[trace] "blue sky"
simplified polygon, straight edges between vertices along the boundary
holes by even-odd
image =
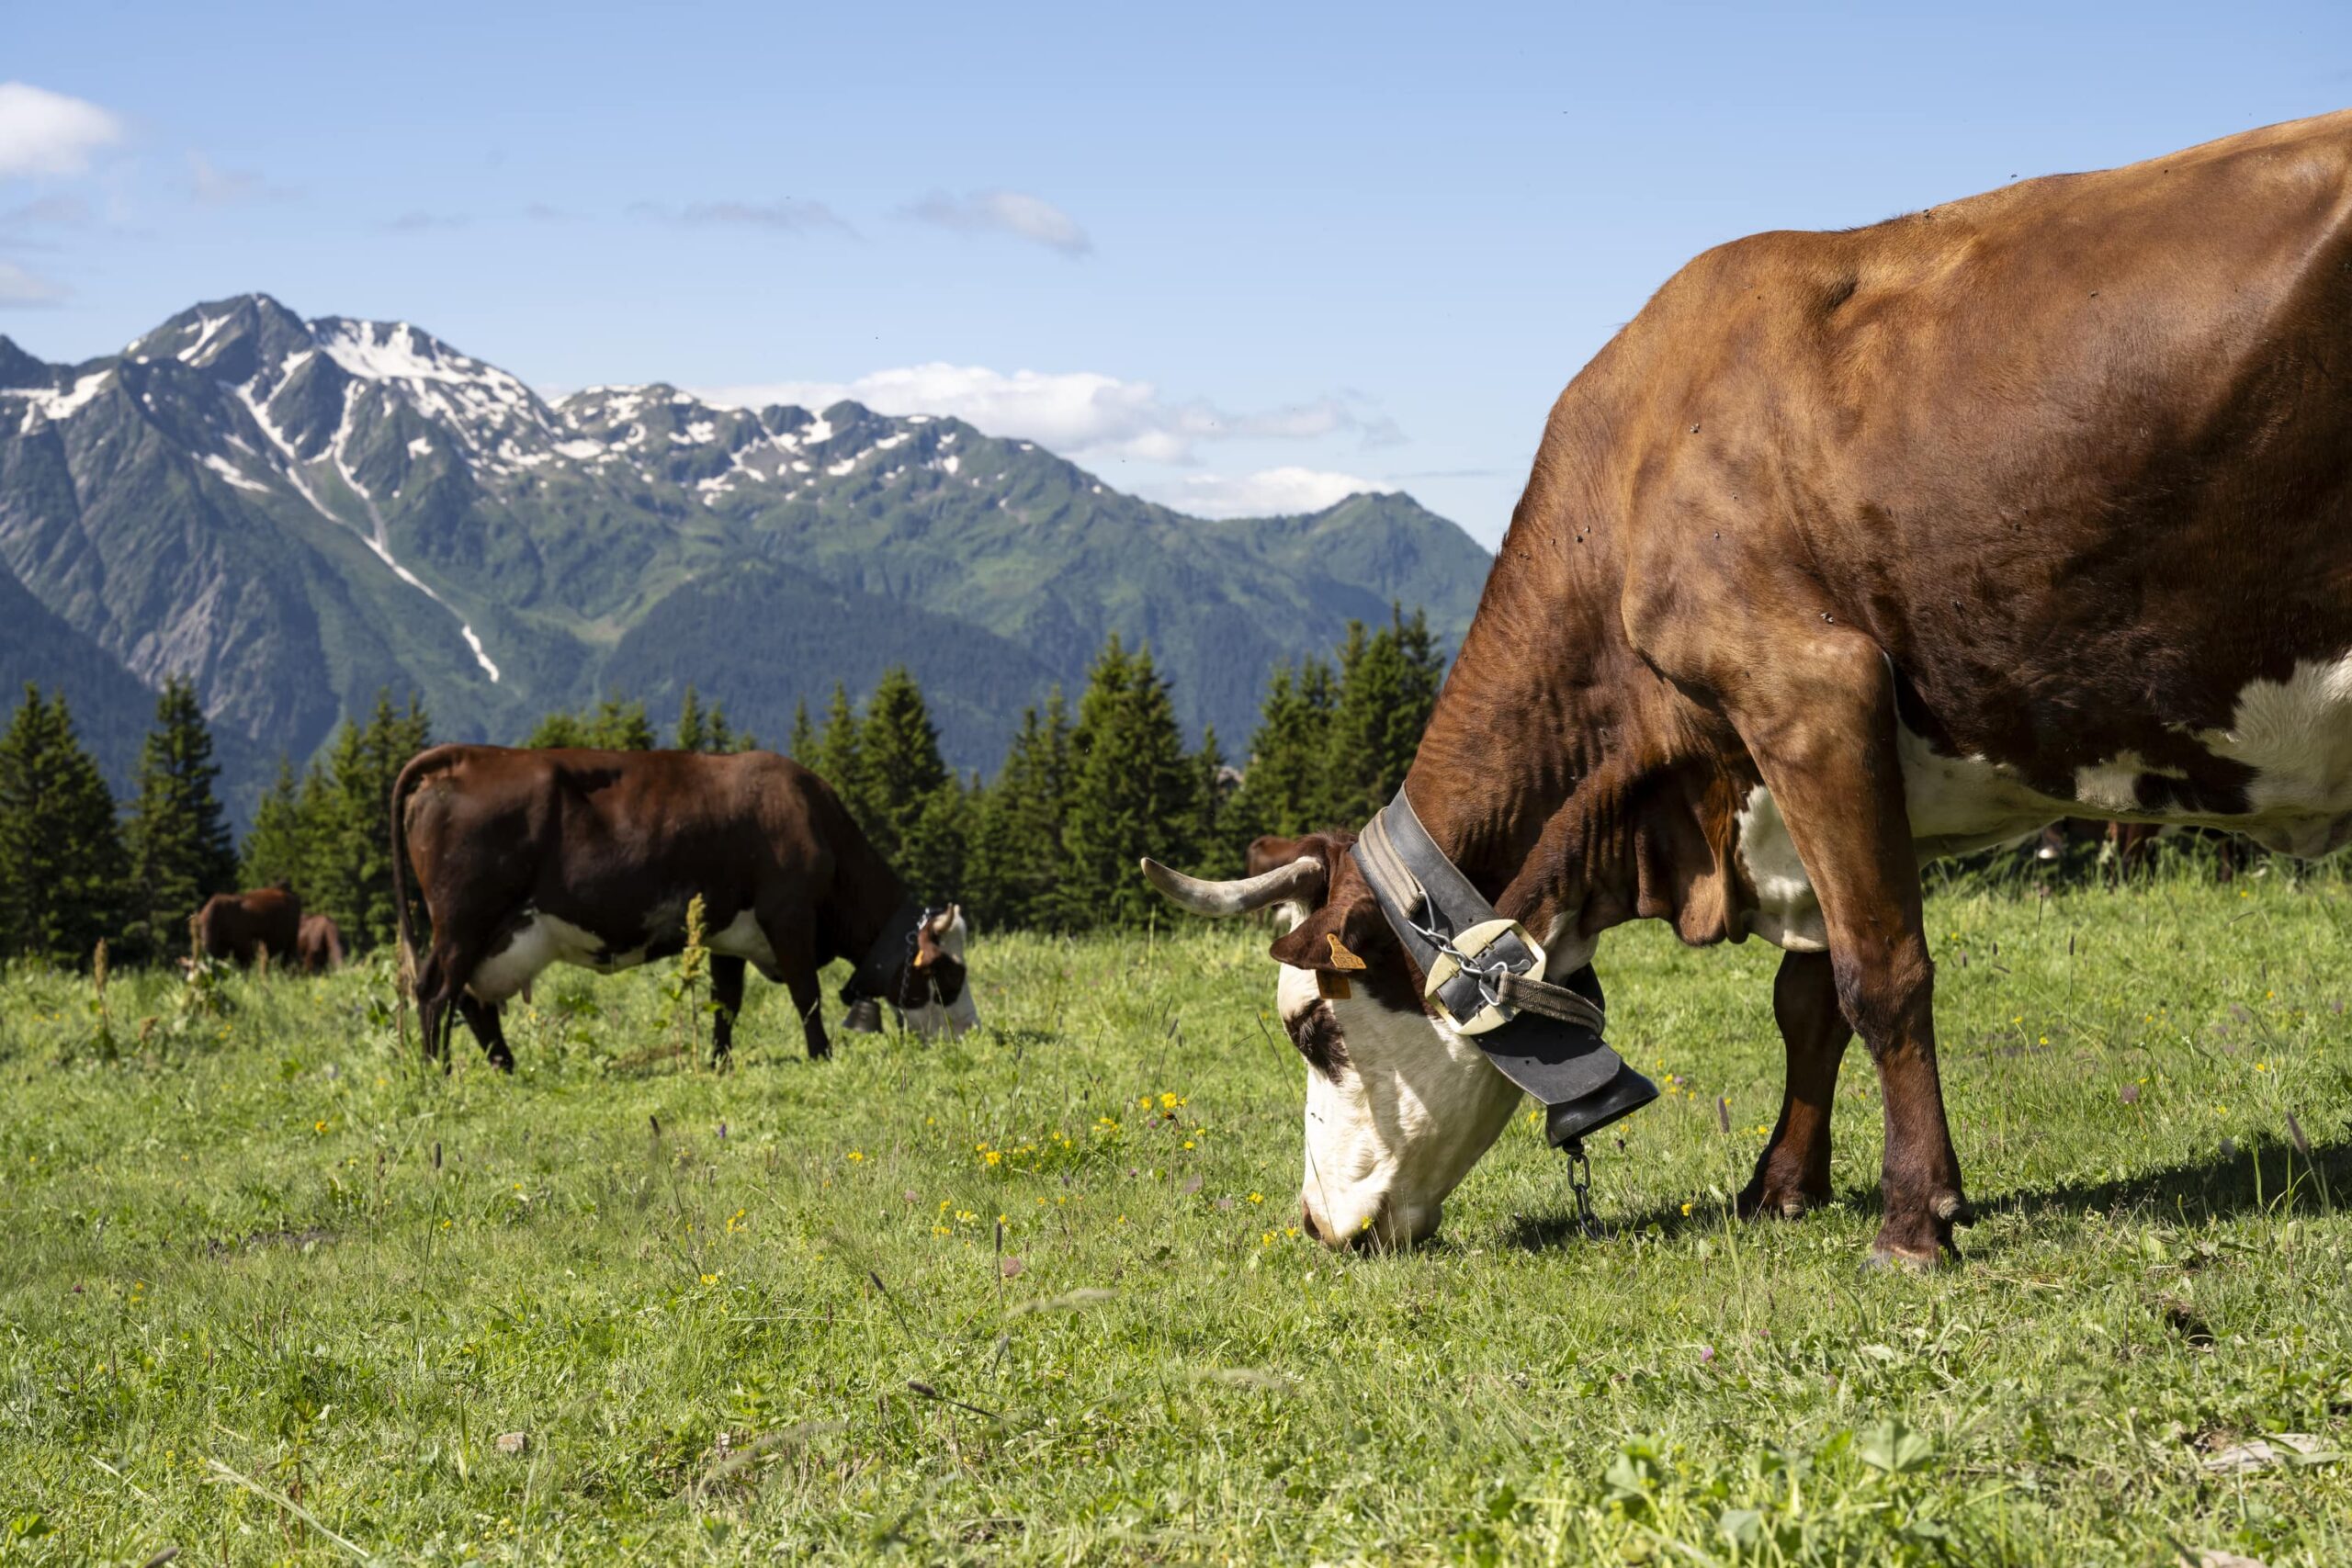
[[[1502,530],[1557,389],[1677,265],[1707,244],[1762,228],[1849,226],[2036,174],[2122,163],[2252,126],[2352,104],[2352,6],[1849,6],[933,7],[79,5],[0,6],[1,332],[51,360],[104,354],[195,300],[263,288],[303,312],[408,319],[548,389],[653,378],[740,396],[858,394],[899,412],[925,407],[1048,443],[1119,486],[1207,512],[1303,506],[1360,484],[1408,490],[1490,545]]]

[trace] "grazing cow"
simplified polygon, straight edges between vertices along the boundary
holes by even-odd
[[[320,913],[304,916],[300,924],[295,953],[298,967],[307,975],[322,975],[341,967],[345,962],[345,951],[340,929],[330,916]]]
[[[1920,862],[2019,838],[2063,816],[2229,828],[2293,855],[2324,855],[2352,829],[2352,112],[2269,128],[2114,171],[2037,179],[1853,231],[1764,233],[1709,251],[1678,273],[1580,373],[1555,404],[1526,489],[1401,793],[1442,858],[1547,953],[1550,976],[1584,976],[1605,929],[1648,916],[1694,944],[1758,936],[1785,950],[1773,1000],[1788,1058],[1783,1107],[1738,1209],[1790,1216],[1830,1196],[1829,1118],[1843,1051],[1859,1032],[1882,1084],[1885,1137],[1876,1261],[1938,1259],[1968,1212],[1940,1093]],[[1436,1228],[1443,1198],[1506,1125],[1519,1095],[1493,1056],[1528,1020],[1467,1037],[1423,1007],[1424,974],[1378,899],[1401,886],[1388,863],[1333,846],[1259,878],[1209,886],[1155,870],[1163,890],[1213,913],[1296,898],[1311,912],[1274,945],[1282,1014],[1309,1062],[1304,1219],[1323,1239],[1407,1243]]]
[[[281,885],[239,893],[219,893],[208,899],[196,917],[198,942],[208,958],[233,960],[242,965],[251,965],[266,954],[283,963],[296,953],[302,919],[300,899],[286,885]]]
[[[393,866],[404,963],[413,973],[427,1051],[447,1058],[452,1010],[463,1016],[495,1066],[512,1070],[499,1008],[553,962],[609,973],[684,951],[689,901],[703,897],[715,1019],[715,1059],[728,1055],[748,963],[789,989],[812,1058],[829,1055],[817,976],[835,957],[859,964],[843,999],[887,1002],[918,1032],[961,1032],[978,1021],[965,971],[966,926],[957,908],[920,909],[825,782],[791,761],[767,753],[625,752],[442,745],[413,758],[398,779],[391,800]],[[433,925],[431,946],[418,964],[404,868],[411,866]]]

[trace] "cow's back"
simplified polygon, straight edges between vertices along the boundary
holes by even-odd
[[[2352,359],[2352,113],[2267,129],[2123,169],[2033,181],[1854,231],[1763,234],[1712,251],[1678,275],[1561,402],[1553,435],[1607,425],[1624,497],[1622,584],[1628,628],[1662,667],[1693,669],[1706,649],[1737,647],[1758,607],[1819,603],[1818,617],[1864,629],[1894,663],[1905,720],[1935,754],[1989,760],[2029,797],[2126,815],[2220,820],[2256,807],[2279,759],[2230,754],[2247,698],[2276,687],[2304,705],[2295,723],[2352,731],[2352,695],[2292,694],[2297,682],[2335,689],[2352,635],[2352,401],[2335,369]],[[2292,787],[2324,795],[2346,781],[2312,774]]]
[[[820,900],[831,886],[844,811],[823,780],[788,759],[763,752],[724,754],[450,746],[424,754],[410,765],[414,779],[402,807],[408,852],[427,893],[450,872],[461,870],[472,897],[513,907],[621,908],[698,893],[730,908],[748,907],[754,889],[787,880],[809,901]]]

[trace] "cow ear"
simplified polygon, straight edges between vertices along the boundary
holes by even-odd
[[[1309,914],[1298,926],[1273,942],[1269,952],[1278,962],[1293,967],[1344,975],[1364,970],[1390,960],[1396,953],[1396,941],[1369,890],[1352,878],[1334,897]]]

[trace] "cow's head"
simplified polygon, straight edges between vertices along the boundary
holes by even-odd
[[[1347,851],[1352,834],[1321,834],[1295,840],[1296,854],[1286,863],[1237,881],[1206,883],[1145,861],[1148,880],[1176,903],[1196,913],[1219,917],[1287,907],[1295,919],[1270,950],[1281,965],[1276,1001],[1283,1023],[1307,1065],[1301,1212],[1308,1231],[1330,1246],[1407,1247],[1436,1232],[1445,1199],[1506,1126],[1521,1093],[1471,1042],[1430,1017],[1419,999],[1421,976],[1393,934]]]
[[[967,928],[959,906],[952,904],[937,913],[927,912],[915,928],[913,943],[893,978],[888,998],[908,1030],[927,1037],[942,1034],[959,1035],[979,1022],[969,987],[966,960]]]

